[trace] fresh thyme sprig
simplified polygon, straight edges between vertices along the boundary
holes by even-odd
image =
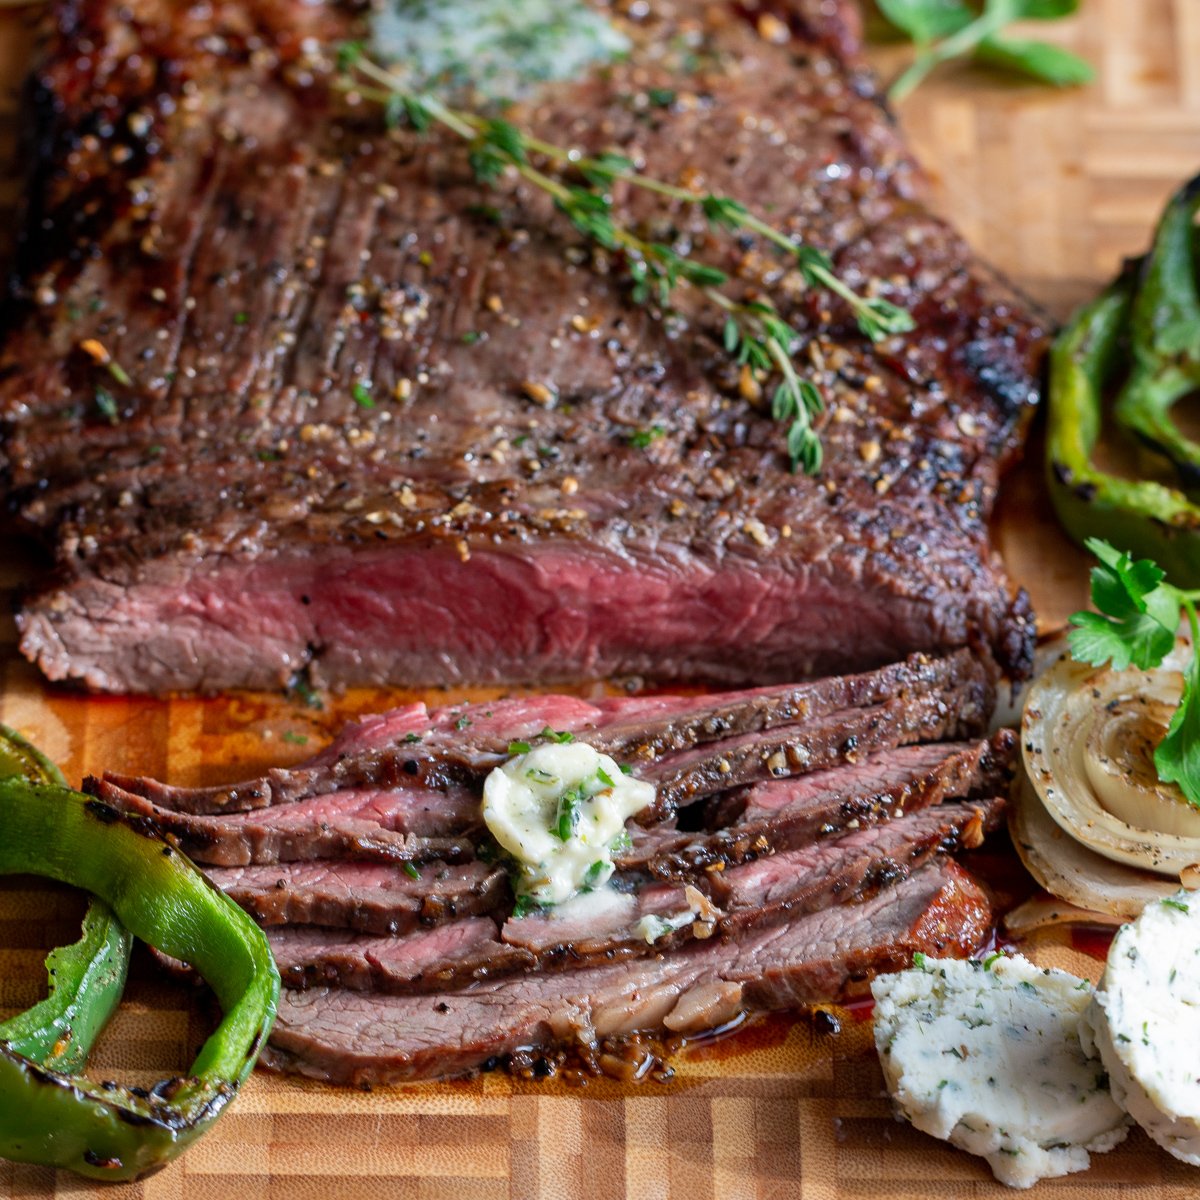
[[[1039,41],[1007,37],[1006,26],[1021,20],[1056,20],[1075,14],[1080,0],[983,0],[982,4],[966,0],[876,0],[877,7],[891,23],[910,37],[917,47],[917,58],[889,87],[889,97],[894,103],[903,100],[940,64],[966,57],[1058,87],[1086,84],[1094,78],[1094,70],[1085,60],[1059,46]]]
[[[551,197],[556,207],[585,238],[603,248],[623,253],[635,303],[669,307],[673,293],[683,284],[692,287],[725,315],[722,344],[735,361],[759,375],[778,374],[770,409],[775,420],[787,423],[787,449],[793,467],[814,475],[820,468],[823,449],[811,422],[824,406],[818,388],[797,373],[792,358],[800,336],[767,299],[735,300],[720,289],[730,281],[727,272],[659,242],[644,239],[616,221],[610,188],[620,182],[699,209],[711,229],[760,235],[793,258],[806,285],[832,291],[849,305],[862,332],[873,341],[914,328],[909,313],[881,298],[861,296],[838,277],[828,255],[777,230],[732,198],[691,191],[642,174],[631,159],[611,152],[590,157],[529,135],[505,120],[451,107],[433,95],[412,90],[403,79],[367,57],[362,43],[346,43],[339,51],[338,64],[356,94],[382,104],[389,126],[405,122],[420,133],[438,124],[467,142],[469,164],[480,183],[493,183],[509,168]],[[546,172],[531,161],[532,154],[584,179],[582,186]]]

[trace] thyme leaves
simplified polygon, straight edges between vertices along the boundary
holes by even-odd
[[[611,190],[618,184],[650,192],[666,200],[698,209],[711,231],[760,237],[791,258],[806,286],[828,290],[848,304],[861,331],[874,342],[915,328],[909,312],[881,298],[861,295],[839,277],[828,255],[778,230],[731,197],[689,190],[642,173],[630,157],[610,152],[589,156],[530,135],[507,120],[451,106],[433,95],[413,89],[405,79],[371,59],[361,42],[341,46],[337,60],[348,90],[382,105],[388,125],[406,124],[418,133],[440,126],[466,143],[469,165],[480,184],[493,184],[510,170],[550,197],[559,213],[590,243],[620,256],[634,303],[670,309],[676,291],[688,286],[723,314],[722,346],[735,362],[762,378],[775,377],[770,407],[773,418],[786,427],[786,449],[793,469],[815,474],[821,467],[822,447],[814,423],[824,404],[818,387],[798,373],[793,359],[802,337],[767,298],[736,299],[725,290],[731,279],[726,271],[663,242],[645,238],[619,221]]]

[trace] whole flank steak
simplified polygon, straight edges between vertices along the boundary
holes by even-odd
[[[359,1086],[467,1073],[498,1066],[545,1075],[568,1061],[589,1071],[639,1076],[683,1039],[766,1012],[857,995],[874,974],[905,965],[916,952],[960,956],[979,950],[993,928],[989,897],[948,855],[977,848],[1002,819],[1015,758],[1012,732],[983,736],[993,701],[990,670],[964,650],[943,659],[919,657],[860,675],[708,696],[612,698],[589,702],[554,694],[433,710],[417,704],[350,725],[330,746],[303,764],[225,786],[187,789],[144,778],[110,775],[84,784],[112,816],[151,825],[194,858],[212,881],[264,925],[286,989],[265,1061],[276,1068]],[[546,800],[520,808],[522,829],[551,828],[564,855],[578,838],[587,865],[571,895],[545,904],[528,886],[524,848],[505,842],[487,797],[497,775],[544,782],[579,750],[602,764],[591,785],[611,804],[623,778],[639,789],[639,807],[610,841],[586,843],[591,817],[563,774]]]
[[[614,252],[590,245],[540,191],[510,173],[482,186],[460,139],[386,122],[383,108],[343,88],[337,44],[370,36],[366,9],[348,3],[229,0],[188,7],[164,0],[58,0],[31,93],[31,181],[0,363],[0,470],[8,506],[54,558],[19,614],[23,651],[49,676],[102,690],[150,692],[276,686],[300,675],[319,685],[534,682],[618,675],[760,685],[969,647],[1016,676],[1028,669],[1032,628],[1024,595],[1012,594],[985,532],[1001,467],[1018,449],[1037,391],[1041,325],[922,202],[923,185],[861,56],[858,11],[849,0],[662,0],[591,8],[624,44],[622,54],[526,92],[504,115],[533,134],[594,153],[619,152],[660,180],[744,203],[782,232],[828,253],[846,285],[909,310],[916,329],[871,344],[843,299],[805,282],[765,240],[710,230],[696,206],[613,185],[613,218],[722,269],[739,302],[766,293],[798,333],[791,360],[824,393],[819,474],[792,473],[783,425],[770,414],[773,380],[737,366],[714,311],[685,297],[668,314],[635,300]]]

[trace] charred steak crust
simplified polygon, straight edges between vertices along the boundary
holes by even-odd
[[[11,510],[54,551],[55,571],[21,611],[22,649],[51,677],[120,692],[277,685],[303,669],[325,684],[529,681],[623,674],[756,684],[878,664],[914,651],[973,646],[1016,675],[1028,670],[1032,630],[1026,598],[1011,594],[985,534],[1002,462],[1017,451],[1036,392],[1041,325],[920,202],[922,183],[859,56],[857,16],[849,0],[769,0],[785,44],[759,36],[755,5],[678,0],[630,23],[634,61],[546,91],[514,115],[537,130],[642,156],[660,176],[702,173],[705,187],[769,210],[775,223],[832,252],[844,277],[912,309],[919,332],[869,346],[846,309],[825,295],[773,289],[806,340],[800,358],[827,395],[825,468],[817,480],[788,472],[778,425],[741,393],[708,315],[684,310],[678,337],[628,300],[618,282],[582,259],[572,231],[528,188],[508,183],[482,198],[457,144],[382,132],[376,117],[331,92],[327,47],[362,30],[359,10],[336,4],[233,0],[183,10],[162,0],[59,0],[33,90],[33,171],[0,371],[2,476]],[[648,42],[667,47],[682,21],[702,31],[686,101],[647,116],[627,99],[648,87],[680,88],[674,63],[639,53]],[[768,257],[707,236],[684,211],[669,214],[677,232],[753,287]],[[93,339],[131,376],[130,387],[110,378],[81,347]],[[639,224],[659,212],[621,195],[622,218]],[[529,399],[530,379],[554,393],[548,408]],[[98,384],[113,395],[113,420],[96,402]]]

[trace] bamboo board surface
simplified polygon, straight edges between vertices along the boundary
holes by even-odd
[[[0,1195],[208,1200],[228,1196],[474,1198],[492,1197],[835,1200],[1005,1194],[981,1163],[893,1122],[870,1044],[869,1024],[849,1019],[838,1036],[819,1034],[805,1021],[776,1020],[684,1058],[673,1083],[623,1086],[601,1081],[580,1091],[489,1076],[472,1082],[357,1093],[256,1074],[218,1127],[174,1165],[141,1183],[103,1188],[48,1169],[0,1163]],[[938,202],[982,252],[1058,316],[1114,271],[1121,256],[1143,250],[1153,219],[1173,185],[1200,168],[1200,0],[1085,0],[1080,17],[1036,30],[1086,55],[1099,68],[1099,82],[1082,92],[1062,93],[1012,83],[973,70],[953,70],[922,88],[901,110],[902,123],[935,179]],[[149,773],[186,783],[235,778],[252,768],[305,757],[348,715],[399,702],[401,693],[352,693],[319,714],[272,696],[162,702],[83,697],[48,688],[14,654],[14,630],[6,615],[0,628],[0,721],[24,730],[63,765],[71,781],[104,768]],[[211,1026],[205,1008],[138,959],[126,1004],[97,1049],[95,1072],[142,1085],[182,1069]],[[1014,476],[1003,500],[996,534],[1013,575],[1030,589],[1045,625],[1056,625],[1085,598],[1085,561],[1051,527],[1035,469]],[[27,1006],[38,997],[45,947],[73,939],[81,903],[62,891],[20,881],[0,881],[0,1012]],[[1136,1131],[1118,1151],[1097,1158],[1090,1173],[1038,1186],[1033,1196],[1074,1195],[1106,1200],[1177,1200],[1198,1194],[1200,1174],[1174,1161]],[[27,17],[0,11],[0,210],[17,197],[9,161],[18,125],[15,91],[28,60]],[[31,568],[18,548],[0,542],[0,593],[18,588]],[[1040,954],[1080,973],[1097,974],[1098,962],[1057,943],[1040,946]],[[907,53],[893,46],[875,52],[882,71],[893,72]]]

